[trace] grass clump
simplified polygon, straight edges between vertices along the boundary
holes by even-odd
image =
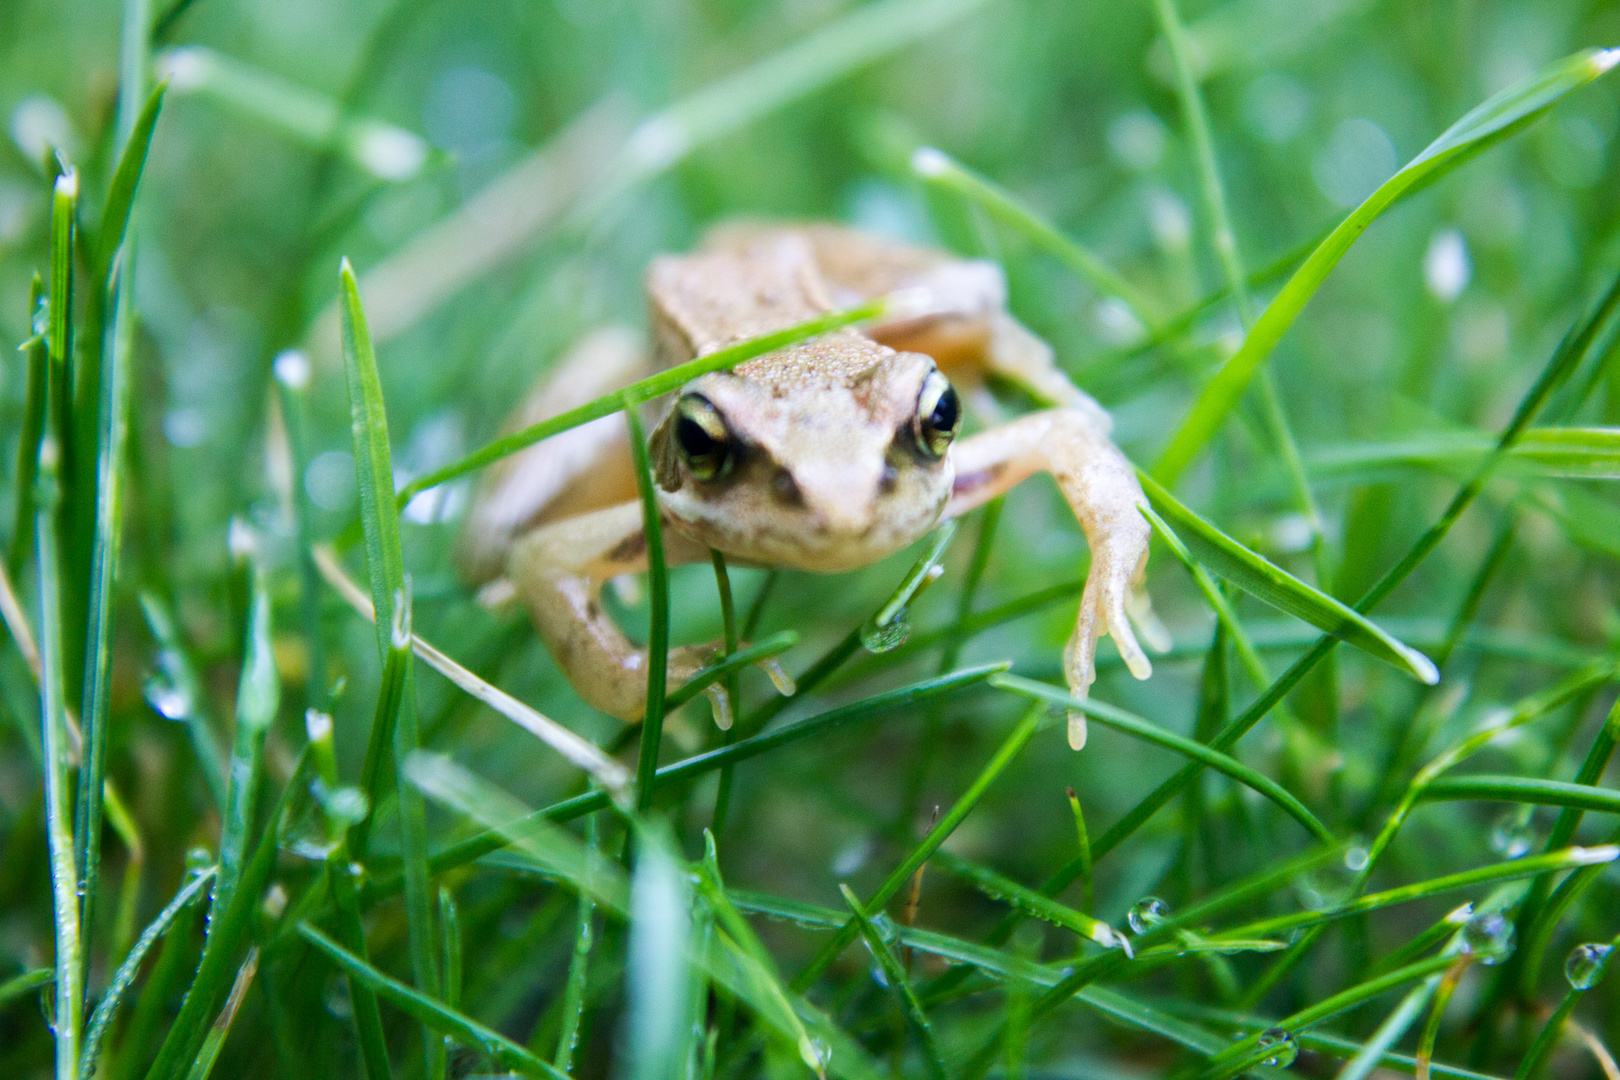
[[[838,4],[543,5],[466,10],[419,0],[288,15],[233,1],[130,3],[86,21],[28,2],[0,11],[0,336],[18,347],[0,371],[0,617],[0,1076],[163,1080],[217,1076],[992,1076],[1614,1076],[1620,1017],[1607,963],[1620,937],[1616,749],[1620,286],[1615,15],[1604,6],[1479,2],[1464,20],[1416,6],[933,0]],[[837,580],[731,565],[665,567],[638,408],[693,376],[874,315],[870,304],[718,352],[520,432],[495,437],[507,406],[572,340],[600,324],[641,319],[637,278],[647,259],[736,214],[834,218],[1001,262],[1016,313],[1053,343],[1065,368],[1110,408],[1152,503],[1151,590],[1174,641],[1143,685],[1107,653],[1088,701],[1060,689],[1061,654],[1083,578],[1084,546],[1051,487],[1033,482],[882,564]],[[606,602],[653,647],[721,638],[725,654],[682,686],[656,661],[639,730],[580,705],[520,614],[487,611],[458,581],[451,551],[474,473],[540,439],[621,411],[631,421],[653,572]],[[1065,713],[1097,721],[1083,752],[1064,747]],[[748,669],[767,660],[796,676],[787,698]]]

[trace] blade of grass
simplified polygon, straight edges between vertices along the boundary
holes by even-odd
[[[1577,366],[1603,324],[1620,303],[1620,277],[1616,278],[1593,312],[1571,329],[1523,398],[1499,438],[1496,448],[1455,495],[1437,520],[1391,568],[1353,605],[1360,614],[1372,611],[1431,554],[1481,492],[1492,474],[1551,396]],[[1218,751],[1230,747],[1264,717],[1331,651],[1337,640],[1329,634],[1319,640],[1240,715],[1223,726],[1209,745]],[[1100,858],[1134,832],[1198,776],[1203,765],[1195,763],[1184,767],[1134,806],[1092,846],[1094,857]],[[1054,885],[1059,889],[1073,877],[1069,876]]]
[[[272,604],[266,572],[254,558],[249,569],[251,597],[237,699],[234,737],[220,844],[220,871],[215,883],[213,913],[228,910],[252,844],[259,789],[264,776],[264,745],[279,706],[280,686],[274,658],[271,619]]]
[[[687,873],[670,851],[669,841],[653,827],[637,828],[634,875],[631,881],[626,980],[627,1014],[625,1033],[626,1075],[637,1080],[678,1080],[686,1076],[694,1025],[693,981],[689,968],[693,929],[691,916],[692,898]]]
[[[413,653],[459,688],[533,734],[576,766],[588,772],[610,791],[621,792],[628,786],[630,773],[596,746],[564,726],[486,682],[414,633],[411,637]],[[323,545],[315,550],[315,561],[323,577],[357,612],[370,621],[375,621],[375,610],[367,596],[345,575],[330,547]]]
[[[112,348],[104,352],[97,444],[95,530],[91,553],[88,625],[80,713],[84,743],[75,819],[76,858],[87,952],[99,893],[105,763],[110,718],[108,710],[113,623],[113,597],[121,546],[133,355],[136,320],[133,308],[134,244],[124,250],[117,276]]]
[[[12,578],[19,574],[27,560],[34,531],[34,492],[40,446],[45,430],[49,380],[48,309],[44,284],[37,272],[31,276],[28,317],[33,334],[18,347],[26,362],[25,397],[19,435],[13,487],[15,508],[7,567]]]
[[[579,891],[574,937],[562,1006],[562,1019],[554,1060],[555,1068],[567,1074],[572,1069],[574,1056],[579,1049],[584,1026],[587,984],[590,958],[595,942],[595,904],[588,885]],[[591,816],[586,819],[585,843],[588,853],[598,849],[597,818]]]
[[[933,695],[947,693],[973,686],[1006,669],[1006,664],[994,664],[964,670],[882,693],[668,765],[655,772],[653,784],[655,790],[825,733],[839,727],[924,701]],[[496,831],[487,831],[454,844],[432,858],[431,871],[438,874],[473,861],[508,844]],[[597,791],[562,802],[533,814],[514,828],[524,828],[529,825],[569,820],[613,806],[613,801],[605,792]],[[378,880],[366,888],[364,898],[369,903],[399,885]]]
[[[344,116],[337,101],[282,77],[201,46],[191,45],[166,51],[157,58],[157,69],[176,94],[201,94],[313,146],[339,148],[354,163],[382,181],[402,181],[417,175],[431,158],[432,148],[421,137],[396,125],[371,118]]]
[[[36,968],[15,976],[0,984],[0,1008],[4,1008],[35,990],[54,984],[55,973],[53,968]]]
[[[391,978],[346,950],[305,921],[297,926],[298,934],[332,962],[349,977],[416,1020],[425,1027],[480,1051],[502,1066],[529,1076],[547,1077],[551,1080],[568,1080],[566,1075],[502,1035],[412,987]]]
[[[459,909],[450,890],[441,883],[438,892],[439,923],[442,942],[442,958],[444,978],[444,1002],[447,1007],[458,1010],[461,1006],[463,979],[463,941]],[[453,1041],[446,1036],[444,1048],[445,1058],[453,1051]]]
[[[63,688],[60,605],[62,601],[56,527],[58,507],[56,438],[48,434],[42,444],[36,500],[36,545],[39,580],[43,782],[52,892],[55,951],[55,999],[53,1024],[56,1080],[76,1080],[78,1075],[85,961],[82,949],[78,879],[74,858],[75,845],[69,804],[69,750]]]
[[[1069,930],[1108,949],[1121,949],[1129,959],[1134,955],[1128,939],[1106,923],[1058,902],[984,867],[942,851],[932,857],[948,872],[960,877],[991,898],[1000,900],[1038,919]]]
[[[1229,756],[1212,750],[1207,746],[1154,725],[1144,719],[1097,701],[1077,699],[1055,687],[1010,675],[995,675],[989,680],[993,686],[1047,703],[1085,712],[1087,716],[1105,725],[1182,754],[1219,771],[1267,798],[1302,825],[1316,839],[1325,844],[1334,844],[1337,838],[1299,800],[1267,776]]]
[[[732,658],[738,651],[740,642],[730,579],[724,556],[718,549],[711,549],[711,561],[715,576],[722,619],[722,627],[725,655],[722,660]],[[730,767],[722,767],[718,781],[710,831],[717,838],[722,837],[731,799],[733,771]],[[721,737],[724,744],[733,742],[734,718],[741,715],[740,681],[735,668],[726,674],[724,690],[728,713],[728,719]]]
[[[315,562],[314,511],[306,484],[293,478],[305,477],[311,459],[307,392],[310,375],[310,361],[304,353],[289,349],[277,354],[272,363],[276,399],[286,436],[286,470],[289,490],[284,495],[291,511],[298,548],[300,579],[300,602],[308,669],[305,694],[306,706],[323,710],[329,708],[327,679],[329,675],[321,622],[320,576]]]
[[[668,569],[665,562],[660,512],[637,403],[626,394],[624,401],[624,414],[628,429],[642,510],[643,532],[648,565],[649,625],[647,637],[647,684],[635,783],[637,812],[644,813],[650,808],[662,734],[669,642],[669,594]]]
[[[1556,806],[1607,813],[1620,813],[1620,792],[1587,784],[1561,782],[1530,777],[1490,774],[1478,774],[1462,777],[1440,778],[1425,786],[1419,795],[1421,801],[1476,799]]]
[[[1514,1080],[1533,1080],[1541,1074],[1572,1013],[1581,1000],[1604,976],[1614,950],[1620,946],[1620,935],[1605,945],[1599,945],[1594,948],[1605,950],[1595,962],[1596,972],[1584,976],[1580,982],[1570,979],[1570,989],[1537,1034],[1515,1073]]]
[[[338,934],[344,945],[362,962],[369,962],[355,884],[356,864],[349,862],[344,845],[340,845],[327,862],[327,872],[334,901]],[[374,991],[362,982],[351,980],[350,995],[357,1040],[367,1080],[391,1080],[392,1074],[387,1053],[386,1040]]]
[[[156,124],[168,87],[166,80],[156,84],[127,131],[121,131],[122,147],[96,232],[94,263],[95,272],[106,277],[125,238],[137,190],[144,170]],[[130,85],[127,70],[121,90],[120,113],[122,124],[125,105],[122,96],[125,87]]]
[[[259,951],[258,946],[252,946],[238,971],[218,1017],[210,1028],[188,1074],[188,1080],[206,1080],[210,1075],[247,992],[258,971]]]
[[[988,789],[1040,729],[1048,711],[1044,704],[1036,704],[1027,710],[971,785],[904,860],[893,870],[866,902],[866,910],[881,910],[898,892],[913,874],[968,816]],[[852,918],[822,948],[793,981],[792,989],[803,993],[852,941],[859,930]]]
[[[1196,548],[1206,563],[1225,578],[1278,609],[1295,616],[1431,684],[1438,682],[1438,671],[1429,659],[1390,635],[1358,611],[1299,580],[1242,545],[1183,505],[1146,473],[1138,475],[1155,510]]]
[[[393,475],[385,406],[374,352],[353,270],[346,257],[340,265],[341,338],[351,417],[351,434],[380,664],[386,665],[398,611],[409,602],[399,530],[399,510],[392,497]],[[419,743],[411,669],[408,656],[392,735],[409,948],[415,985],[429,996],[436,996],[442,987],[436,961],[428,867],[425,810],[420,793],[404,779],[402,768]],[[443,1052],[442,1041],[424,1026],[424,1062],[429,1076],[437,1075]]]
[[[882,318],[887,302],[880,300],[822,315],[779,331],[741,342],[660,372],[631,385],[496,440],[460,460],[415,479],[400,489],[395,502],[402,508],[423,491],[478,470],[548,437],[626,409],[627,404],[640,404],[670,392],[702,374],[729,369],[745,361],[823,333],[866,320]]]
[[[411,626],[412,608],[407,580],[407,594],[396,606],[378,696],[361,771],[360,789],[367,799],[366,815],[349,828],[346,841],[355,858],[365,859],[370,827],[378,807],[387,790],[388,777],[386,767],[390,761],[398,717],[405,690],[405,681],[410,659],[412,634]]]
[[[228,905],[220,914],[211,916],[211,924],[200,959],[177,1016],[173,1020],[154,1060],[146,1074],[147,1080],[172,1080],[194,1061],[212,1020],[234,977],[242,947],[275,864],[282,821],[295,796],[303,789],[309,762],[307,753],[301,750],[287,783],[270,813]]]
[[[884,974],[888,986],[896,995],[906,1018],[922,1045],[927,1074],[935,1080],[945,1080],[946,1072],[930,1021],[909,980],[908,975],[886,940],[862,906],[858,898],[846,883],[840,883],[840,890],[858,927],[860,935]]]
[[[120,962],[133,941],[142,881],[142,873],[146,860],[145,845],[133,815],[108,779],[104,784],[104,803],[107,822],[126,849],[126,862],[120,888],[112,935],[107,953],[108,963]]]
[[[911,159],[912,170],[926,183],[957,194],[1023,235],[1103,296],[1122,300],[1145,328],[1158,329],[1157,305],[1112,269],[1106,262],[1085,246],[1067,236],[1009,192],[935,148],[925,146],[916,150]]]
[[[1525,81],[1495,95],[1467,113],[1350,213],[1294,274],[1257,321],[1237,353],[1210,380],[1173,434],[1152,472],[1161,485],[1172,486],[1233,407],[1258,366],[1265,361],[1306,304],[1354,242],[1380,214],[1405,193],[1432,182],[1481,151],[1538,119],[1568,94],[1610,70],[1620,59],[1620,50],[1589,50],[1553,63]]]

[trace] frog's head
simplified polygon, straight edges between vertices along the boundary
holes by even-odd
[[[948,450],[961,422],[957,395],[929,356],[892,350],[853,333],[834,334],[748,362],[731,372],[704,375],[685,386],[651,440],[661,505],[674,528],[741,561],[836,572],[865,565],[910,543],[935,523],[951,492],[954,471]]]

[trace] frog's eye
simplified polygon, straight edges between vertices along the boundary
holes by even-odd
[[[699,394],[687,394],[680,399],[675,407],[674,437],[682,458],[693,476],[701,481],[719,476],[730,464],[730,435],[724,419],[712,403]]]
[[[959,399],[955,390],[941,373],[934,371],[925,379],[919,398],[914,428],[917,445],[924,456],[935,459],[942,457],[957,433],[961,419]]]

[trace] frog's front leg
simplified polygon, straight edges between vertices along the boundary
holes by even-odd
[[[592,707],[630,722],[640,721],[645,709],[648,650],[631,645],[603,608],[599,596],[602,583],[610,578],[647,569],[647,550],[640,502],[630,502],[541,526],[520,537],[511,551],[506,572],[526,605],[541,638],[577,693]],[[671,649],[668,669],[672,686],[696,672],[715,651],[712,645]],[[706,559],[706,549],[672,532],[664,532],[666,562],[673,565]]]
[[[1097,639],[1105,633],[1112,636],[1129,670],[1138,680],[1150,677],[1151,665],[1136,639],[1126,613],[1145,571],[1151,531],[1139,508],[1147,504],[1132,467],[1088,408],[1066,406],[1029,414],[960,441],[951,449],[957,478],[944,516],[958,516],[1000,494],[1038,471],[1051,473],[1082,526],[1092,554],[1075,631],[1065,651],[1066,678],[1072,691],[1083,698],[1095,678],[1094,659]],[[1086,741],[1083,716],[1070,714],[1070,742],[1078,750]]]

